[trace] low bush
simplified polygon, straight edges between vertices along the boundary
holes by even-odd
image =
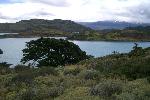
[[[120,94],[116,96],[117,100],[150,100],[150,85],[147,81],[146,79],[137,79],[139,80],[130,81],[124,85],[124,87],[121,94]]]
[[[23,100],[36,100],[36,95],[32,89],[30,89],[26,90],[22,95],[21,93],[20,99]]]
[[[89,89],[91,88],[87,87],[75,87],[77,88],[72,88],[68,89],[65,91],[64,92],[61,96],[58,97],[54,100],[99,100],[101,99],[97,96],[90,96],[89,93]]]
[[[25,72],[21,72],[17,74],[13,79],[12,77],[12,83],[14,83],[18,85],[19,84],[23,82],[27,84],[32,84],[33,80],[35,77],[35,76],[34,72],[30,71],[23,71]]]
[[[95,70],[84,70],[86,71],[82,71],[79,76],[80,77],[86,80],[91,80],[98,79],[99,75],[99,72]]]
[[[134,78],[134,80],[138,78],[145,78],[149,76],[150,76],[150,66],[149,68],[150,64],[150,61],[149,63],[150,59],[150,58],[143,59],[145,58],[139,58],[141,59],[131,60],[133,61],[132,62],[130,61],[129,61],[125,64],[120,65],[120,68],[117,69],[113,72],[117,72],[117,73],[125,75],[128,79],[133,80]],[[137,63],[133,63],[134,60],[134,62],[135,62]]]
[[[19,73],[17,72],[23,72],[27,70],[30,70],[30,67],[29,66],[21,65],[16,65],[14,68],[15,72]]]
[[[39,67],[36,74],[39,76],[42,76],[53,75],[57,76],[59,74],[57,70],[55,68],[51,67],[41,67],[40,69]]]
[[[120,82],[114,81],[108,81],[100,83],[92,88],[91,89],[90,91],[91,95],[105,97],[109,97],[113,95],[114,94],[120,94],[122,91],[122,84]]]
[[[53,87],[42,85],[44,86],[36,87],[34,90],[34,92],[33,90],[31,94],[34,96],[31,98],[35,98],[31,100],[52,100],[57,97],[63,94],[64,90],[65,90],[63,86],[51,86]],[[30,93],[29,96],[30,98]]]
[[[3,75],[7,74],[12,73],[12,69],[9,68],[11,64],[7,64],[6,62],[2,62],[4,63],[0,63],[0,74]]]
[[[147,80],[150,84],[150,75],[148,78],[147,76]]]
[[[49,91],[48,94],[49,96],[54,97],[61,96],[59,95],[63,94],[64,90],[63,86],[60,86],[56,87],[52,87],[47,91]]]
[[[78,68],[70,69],[65,69],[64,71],[64,75],[74,75],[75,76],[80,73],[81,69],[80,71],[80,68],[76,67]]]

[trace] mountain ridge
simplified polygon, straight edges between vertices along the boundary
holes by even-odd
[[[14,23],[0,23],[0,32],[3,33],[1,32],[8,33],[19,33],[25,35],[25,34],[32,35],[40,34],[41,35],[68,35],[68,34],[77,32],[80,33],[84,33],[86,31],[93,31],[92,29],[79,24],[74,22],[75,21],[67,20],[56,19],[52,20],[36,19],[32,19],[28,20],[22,20],[18,22]]]
[[[132,22],[118,21],[98,21],[96,22],[77,22],[80,24],[93,29],[95,30],[99,30],[112,29],[123,29],[127,27],[131,27],[144,26],[149,26],[150,24],[150,23],[136,23]]]

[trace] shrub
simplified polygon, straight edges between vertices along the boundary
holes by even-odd
[[[128,81],[124,86],[121,94],[117,95],[117,100],[150,100],[150,85],[146,79],[139,79],[132,81]]]
[[[70,88],[64,91],[64,93],[60,96],[55,99],[56,100],[100,100],[99,97],[94,96],[90,96],[89,93],[89,89],[91,88],[87,87],[77,87],[75,88]]]
[[[65,69],[64,71],[64,75],[75,75],[75,76],[80,73],[81,69],[77,67],[78,68],[72,69]]]
[[[9,68],[10,64],[8,64],[5,62],[1,63],[0,64],[0,74],[3,75],[10,73],[12,73],[12,70]]]
[[[1,64],[0,62],[0,67],[5,68],[9,68],[11,64],[9,64],[6,62],[2,62]]]
[[[21,93],[21,95],[20,99],[21,97],[21,100],[34,100],[35,96],[36,96],[33,90],[31,89],[26,90],[22,95]]]
[[[64,92],[64,87],[62,86],[57,86],[49,87],[51,86],[46,86],[44,87],[36,87],[35,89],[31,89],[33,90],[28,92],[24,95],[29,96],[27,97],[32,99],[30,100],[55,100],[53,99],[63,94]]]
[[[146,58],[142,58],[138,59],[139,58],[133,60],[132,58],[132,61],[129,61],[125,64],[120,65],[120,68],[116,69],[116,73],[117,72],[126,76],[127,78],[132,80],[133,79],[142,78],[146,77],[145,78],[149,76],[150,76],[150,66],[149,68],[150,62],[149,63],[150,59],[148,58],[144,59]],[[134,60],[134,64],[133,62]]]
[[[27,84],[32,84],[33,80],[35,77],[35,73],[34,73],[31,71],[23,71],[25,72],[21,72],[17,74],[13,79],[12,77],[12,83],[18,84],[18,85],[23,82]]]
[[[113,94],[117,94],[121,93],[122,89],[122,86],[119,82],[115,81],[105,81],[107,82],[100,83],[92,88],[91,89],[90,91],[91,95],[105,97],[109,97],[113,95]]]
[[[134,57],[141,56],[145,54],[145,50],[143,49],[141,48],[143,47],[138,47],[138,44],[136,42],[135,45],[133,48],[133,50],[131,50],[131,53],[130,51],[128,55],[131,57]]]
[[[27,70],[30,70],[30,67],[29,66],[21,65],[16,65],[14,68],[15,71],[18,72],[23,72]]]
[[[56,87],[52,87],[47,91],[49,91],[48,94],[49,96],[54,97],[61,96],[59,95],[63,94],[64,90],[63,86],[60,86]]]
[[[99,76],[99,72],[95,70],[84,70],[86,71],[82,71],[80,75],[80,77],[81,77],[87,80],[93,80],[98,78]]]
[[[147,76],[147,80],[150,84],[150,75],[148,78]]]
[[[46,76],[51,74],[52,75],[58,76],[57,75],[59,74],[57,70],[55,68],[49,67],[43,67],[39,68],[37,73],[35,73],[39,76]]]

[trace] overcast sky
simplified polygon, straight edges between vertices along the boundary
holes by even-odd
[[[150,0],[0,0],[0,22],[14,22],[25,19],[31,19],[35,18],[42,19],[60,19],[71,20],[79,22],[88,22],[99,21],[108,20],[119,21],[138,22],[142,23],[140,22],[150,23]]]

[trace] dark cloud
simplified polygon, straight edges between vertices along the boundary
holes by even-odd
[[[42,11],[37,11],[32,13],[29,15],[41,16],[56,16],[53,14],[48,12]]]

